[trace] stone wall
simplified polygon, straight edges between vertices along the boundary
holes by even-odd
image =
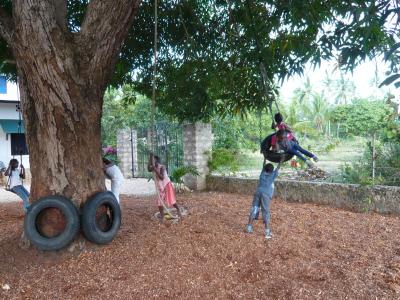
[[[188,175],[184,177],[184,181],[185,185],[194,190],[204,190],[206,187],[206,177],[208,174],[208,156],[207,152],[211,152],[213,136],[212,136],[211,125],[198,122],[197,123],[184,125],[183,141],[184,147],[184,165],[192,165],[198,168],[200,175],[196,177]]]
[[[400,214],[400,187],[380,186],[363,186],[351,184],[344,184],[298,181],[280,180],[276,180],[275,185],[275,197],[291,202],[311,203],[327,205],[359,212],[373,211],[381,213],[393,213]],[[258,184],[258,179],[239,178],[215,176],[209,176],[207,179],[207,189],[211,191],[217,191],[234,193],[253,194]]]
[[[135,173],[137,170],[137,134],[136,130],[130,129],[123,129],[118,131],[117,136],[117,155],[120,162],[119,166],[125,178],[133,178],[132,167],[133,166]],[[132,155],[134,163],[132,164]]]

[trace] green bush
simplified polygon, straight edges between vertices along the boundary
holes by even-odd
[[[378,157],[377,156],[376,166],[377,174],[383,178],[383,183],[387,185],[393,185],[400,186],[400,144],[396,143],[387,143],[383,145],[383,146]]]
[[[378,100],[359,99],[350,104],[337,106],[332,113],[332,121],[335,123],[340,123],[341,127],[347,134],[351,134],[359,136],[368,135],[372,132],[380,130],[384,124],[385,124],[389,121],[391,113],[391,109],[384,101]]]
[[[261,139],[273,132],[270,127],[271,125],[271,118],[267,115],[262,115],[261,120],[257,114],[258,113],[252,113],[243,118],[238,116],[221,118],[214,118],[211,122],[214,136],[213,147],[216,149],[221,149],[247,150],[256,151],[259,149],[260,137]]]
[[[330,139],[326,145],[324,145],[323,151],[326,153],[328,153],[332,151],[338,146],[339,142],[339,140],[337,139],[332,139],[331,141]]]
[[[361,159],[351,164],[345,164],[341,169],[343,182],[360,184],[364,185],[379,184],[400,186],[400,144],[388,143],[376,146],[375,179],[372,178],[372,147],[369,141]]]
[[[239,169],[239,156],[238,152],[230,149],[221,148],[217,149],[214,149],[212,152],[208,162],[208,166],[211,172],[219,172],[223,174],[230,173],[235,174]]]
[[[174,169],[170,176],[171,181],[178,184],[182,184],[183,182],[183,177],[186,175],[199,176],[199,173],[196,167],[194,166],[183,166]]]

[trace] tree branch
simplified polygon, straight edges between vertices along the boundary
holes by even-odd
[[[13,25],[12,18],[4,9],[0,8],[0,36],[10,45],[12,42],[12,37],[14,33],[14,29]]]
[[[67,27],[67,0],[53,0],[53,4],[55,8],[55,16],[57,24],[61,27],[59,28],[66,29]]]
[[[141,0],[92,0],[89,3],[86,15],[79,34],[80,44],[82,47],[82,55],[86,56],[86,62],[89,66],[89,73],[96,82],[106,83],[113,70],[123,42],[127,35],[134,18],[137,12]],[[104,66],[108,66],[109,72],[106,72]]]

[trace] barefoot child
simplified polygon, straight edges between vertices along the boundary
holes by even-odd
[[[253,232],[253,222],[256,217],[260,207],[261,206],[263,221],[265,225],[265,235],[266,239],[272,239],[272,233],[270,227],[270,203],[272,199],[274,191],[274,181],[278,175],[278,172],[280,168],[280,163],[275,170],[272,164],[269,163],[264,166],[259,178],[259,183],[253,199],[251,210],[249,217],[248,225],[246,227],[246,232],[251,233]]]
[[[9,163],[9,165],[6,171],[5,172],[5,176],[9,176],[8,183],[7,183],[9,190],[19,196],[23,201],[24,208],[25,214],[30,206],[29,201],[29,193],[25,188],[22,183],[21,179],[25,179],[25,170],[23,165],[21,164],[19,169],[19,163],[17,159],[11,159]]]
[[[103,157],[103,170],[105,174],[106,177],[111,180],[111,190],[112,192],[115,196],[119,204],[120,201],[119,196],[120,192],[124,179],[123,175],[119,168],[111,161],[106,158]]]
[[[174,189],[172,183],[169,178],[166,169],[164,165],[160,164],[160,158],[151,154],[148,166],[148,170],[151,172],[155,172],[155,176],[156,186],[159,191],[159,198],[157,198],[157,205],[159,209],[160,213],[161,222],[165,221],[164,220],[164,210],[163,203],[168,207],[175,207],[177,211],[178,217],[181,218],[181,213],[176,201]]]

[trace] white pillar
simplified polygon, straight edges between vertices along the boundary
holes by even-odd
[[[212,148],[212,142],[213,138],[211,129],[211,125],[199,122],[195,122],[197,123],[184,125],[183,141],[184,149],[184,165],[192,165],[196,167],[200,175],[195,177],[190,175],[185,176],[184,181],[185,185],[194,190],[202,190],[206,189],[206,177],[209,173],[208,166],[208,155]]]

